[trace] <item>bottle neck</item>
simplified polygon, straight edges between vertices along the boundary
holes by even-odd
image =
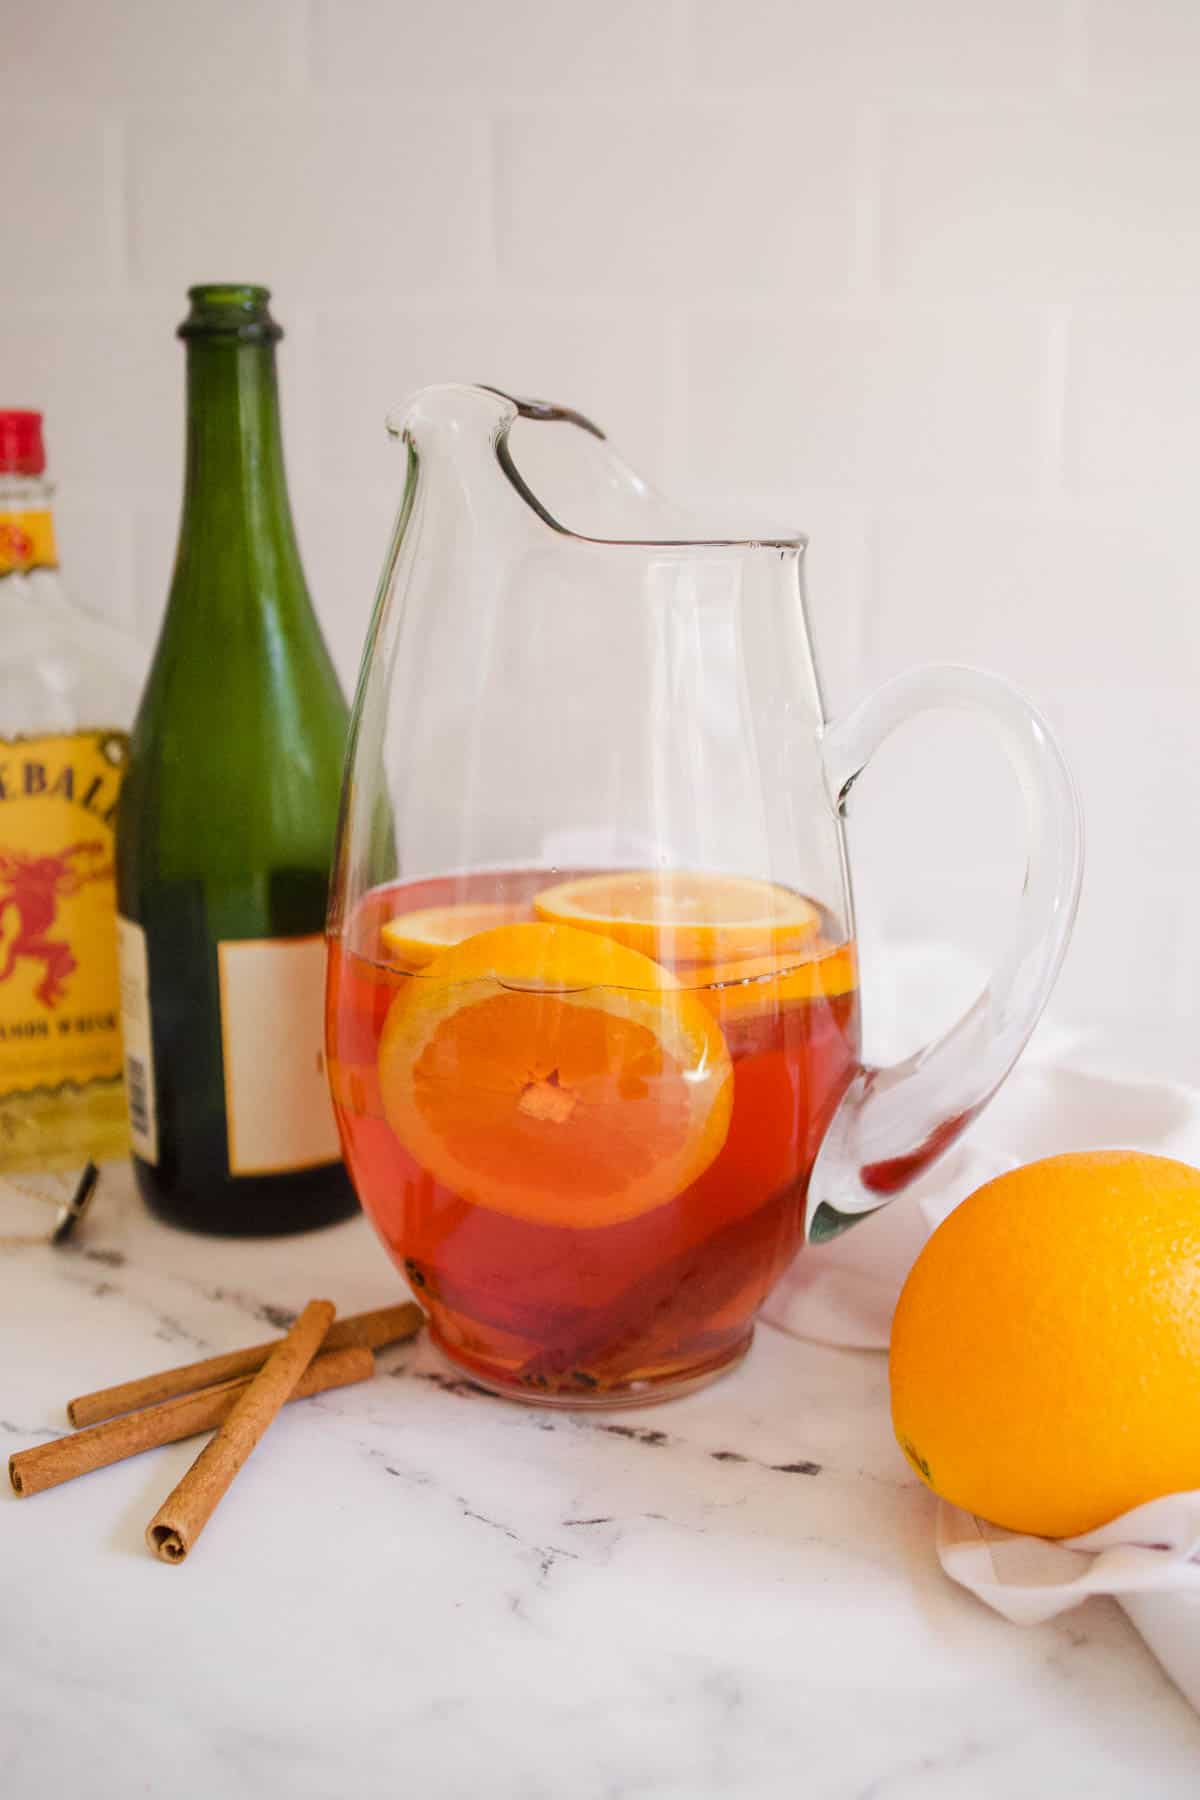
[[[183,539],[217,529],[225,534],[228,549],[239,543],[245,553],[295,554],[294,534],[285,473],[273,344],[191,341],[187,353],[187,429]]]

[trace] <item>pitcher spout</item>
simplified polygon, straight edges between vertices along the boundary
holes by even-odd
[[[748,552],[764,549],[800,555],[806,544],[803,534],[751,523],[717,534],[687,508],[664,496],[615,452],[601,427],[578,410],[545,400],[517,397],[489,384],[443,384],[418,391],[400,414],[388,418],[388,429],[409,451],[409,490],[433,484],[444,494],[456,493],[477,518],[510,511],[515,501],[527,512],[526,527],[591,544],[684,550],[688,548]]]
[[[419,442],[424,438],[443,438],[457,446],[482,434],[484,443],[493,444],[498,434],[508,429],[519,414],[519,404],[500,390],[482,385],[443,383],[417,390],[399,413],[389,414],[385,423],[391,437]]]

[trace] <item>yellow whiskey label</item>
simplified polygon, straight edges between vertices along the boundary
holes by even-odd
[[[99,730],[0,741],[0,1096],[57,1090],[119,1076],[122,1066],[114,861],[114,828],[117,802],[128,755],[128,738],[123,732]]]
[[[52,514],[49,510],[31,511],[0,511],[0,577],[15,570],[22,571],[38,567],[57,567],[57,557]]]

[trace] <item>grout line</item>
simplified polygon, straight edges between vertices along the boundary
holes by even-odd
[[[666,73],[666,91],[672,99],[685,98],[694,93],[696,85],[693,76],[693,63],[691,48],[694,38],[691,0],[670,0],[670,12],[668,26],[668,67]]]
[[[1072,313],[1071,305],[1059,304],[1050,309],[1047,313],[1043,371],[1042,423],[1036,487],[1036,497],[1044,506],[1062,500],[1066,491],[1068,446],[1067,435],[1068,397],[1070,373],[1070,340]]]
[[[115,115],[106,119],[103,126],[105,207],[107,227],[110,290],[119,297],[127,294],[132,286],[133,263],[132,210],[130,203],[130,161],[127,142],[128,122],[122,115]]]
[[[860,497],[855,508],[857,545],[852,577],[854,591],[846,596],[852,618],[844,647],[844,669],[840,672],[850,685],[850,693],[840,696],[840,707],[845,708],[869,691],[871,685],[865,649],[866,616],[878,558],[875,540],[875,522],[872,514],[864,513]]]
[[[311,301],[299,299],[290,308],[280,355],[280,377],[285,456],[289,475],[303,469],[324,439],[321,423],[322,399],[319,375],[318,311]]]
[[[181,498],[177,493],[169,499],[165,491],[160,497],[139,489],[129,510],[133,526],[133,551],[132,610],[135,635],[152,647],[157,638],[164,614],[173,573],[178,539]],[[152,522],[157,515],[168,524],[165,539],[168,554],[152,592],[147,586],[144,550],[147,533],[153,531]]]
[[[883,677],[871,641],[882,621],[883,598],[881,592],[881,544],[882,518],[877,508],[872,508],[866,518],[863,529],[864,547],[862,575],[859,590],[856,653],[856,666],[861,692],[867,692]]]
[[[134,591],[134,545],[132,516],[127,491],[72,481],[58,499],[55,510],[61,517],[61,535],[65,552],[62,576],[64,590],[73,604],[128,636],[136,636],[136,613]],[[88,532],[88,543],[94,556],[102,545],[104,554],[94,567],[75,554],[83,540],[89,512],[101,508],[113,532],[112,541],[97,543],[94,530]]]
[[[479,119],[475,133],[475,156],[480,165],[478,185],[480,213],[478,221],[481,245],[480,288],[485,293],[495,297],[501,290],[500,225],[501,205],[500,176],[500,123],[498,114],[488,112]]]
[[[124,509],[124,521],[120,536],[120,559],[123,565],[121,590],[109,610],[118,629],[126,636],[138,640],[140,623],[137,593],[137,547],[136,528],[132,510],[126,505]]]
[[[850,293],[855,300],[879,301],[881,295],[882,268],[883,157],[885,126],[881,109],[874,104],[858,107],[855,123],[853,158],[853,240],[850,271]]]
[[[688,390],[686,343],[691,318],[683,305],[667,305],[660,316],[663,341],[665,419],[663,424],[661,450],[664,465],[661,476],[662,484],[685,499],[689,496],[689,481],[695,477],[687,456],[692,414]]]
[[[1062,77],[1064,90],[1070,95],[1079,95],[1086,92],[1090,85],[1089,54],[1089,0],[1063,0],[1062,35]]]
[[[278,0],[283,7],[285,42],[284,76],[283,91],[292,96],[306,95],[312,91],[313,83],[316,0]]]

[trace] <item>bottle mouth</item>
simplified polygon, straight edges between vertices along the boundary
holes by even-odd
[[[190,312],[177,329],[177,336],[186,341],[198,339],[239,343],[275,343],[284,333],[269,311],[270,289],[254,284],[224,282],[193,285],[188,290]]]

